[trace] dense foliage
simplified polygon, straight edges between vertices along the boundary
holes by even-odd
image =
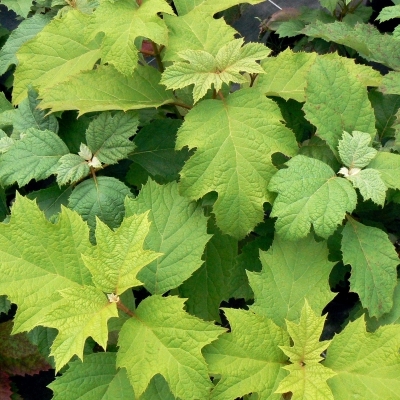
[[[321,9],[287,10],[260,25],[260,34],[268,43],[246,43],[227,21],[240,8],[237,0],[1,0],[23,20],[15,30],[1,29],[0,72],[4,91],[0,95],[0,289],[0,311],[14,318],[0,326],[0,398],[12,399],[11,375],[45,371],[52,365],[58,374],[50,386],[56,400],[99,399],[187,400],[282,399],[400,399],[400,287],[397,276],[400,205],[400,27],[384,34],[369,22],[373,9],[356,0],[320,0]],[[353,293],[356,299],[345,306],[336,327],[325,321],[337,293]],[[400,18],[400,0],[396,0],[377,15],[380,22]]]

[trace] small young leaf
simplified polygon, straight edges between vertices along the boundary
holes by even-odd
[[[400,156],[397,154],[386,152],[379,152],[375,158],[371,161],[368,167],[379,171],[381,177],[385,184],[389,187],[395,189],[400,189]]]
[[[333,400],[334,398],[326,380],[337,374],[330,369],[323,366],[320,362],[324,358],[320,355],[329,346],[330,341],[319,341],[323,329],[326,317],[319,317],[311,309],[306,301],[302,309],[299,324],[287,321],[287,326],[288,332],[294,342],[294,346],[279,346],[289,358],[293,365],[282,367],[290,372],[289,376],[284,378],[276,391],[278,393],[293,392],[293,399],[322,399]]]
[[[149,234],[145,240],[145,248],[162,253],[161,256],[140,271],[138,278],[151,293],[162,294],[169,290],[177,287],[192,275],[202,264],[201,258],[206,244],[210,237],[207,233],[207,221],[200,206],[179,195],[178,186],[175,182],[164,185],[159,185],[150,180],[135,199],[127,199],[125,204],[127,217],[133,214],[140,214],[149,210],[149,219],[151,223]]]
[[[16,182],[21,186],[25,185],[32,179],[40,180],[46,178],[56,172],[57,165],[60,158],[65,154],[70,153],[67,147],[64,143],[54,132],[47,130],[42,131],[35,128],[29,128],[20,140],[16,140],[14,146],[10,147],[6,153],[0,155],[0,181],[2,185],[10,185]]]
[[[391,6],[383,8],[376,19],[377,20],[382,23],[383,22],[387,21],[394,18],[400,18],[400,5],[394,5],[396,6]]]
[[[365,324],[362,317],[353,322],[350,322],[342,332],[334,337],[330,345],[324,365],[334,371],[337,375],[329,379],[328,383],[333,393],[335,399],[345,399],[356,398],[372,400],[393,399],[399,398],[400,388],[400,358],[398,350],[400,346],[400,337],[398,325],[380,327],[376,333],[366,333]]]
[[[231,333],[222,335],[217,341],[204,349],[203,353],[208,364],[211,375],[220,375],[221,379],[212,392],[211,399],[216,400],[232,400],[253,392],[258,394],[260,399],[280,400],[281,396],[274,393],[283,377],[287,374],[281,367],[288,359],[278,346],[288,346],[290,342],[288,334],[282,329],[277,326],[269,319],[263,316],[254,314],[249,311],[230,309],[224,309],[231,328]]]
[[[110,113],[102,113],[90,123],[86,133],[87,144],[93,154],[103,163],[108,164],[112,164],[116,163],[120,160],[127,157],[130,152],[136,147],[129,139],[135,135],[138,126],[139,120],[137,112],[118,112],[113,115]]]
[[[389,312],[393,304],[393,292],[396,285],[396,268],[399,263],[398,257],[394,247],[390,241],[386,233],[377,228],[366,226],[348,217],[348,221],[342,233],[342,243],[343,263],[351,265],[352,269],[350,281],[351,290],[357,293],[360,297],[363,307],[367,308],[371,316],[379,317],[385,313]]]
[[[165,297],[154,295],[142,301],[135,312],[135,317],[128,319],[124,324],[119,334],[117,361],[117,367],[125,367],[136,396],[140,397],[145,390],[153,376],[159,373],[166,379],[172,392],[176,397],[187,398],[188,392],[192,398],[206,399],[212,386],[209,379],[206,363],[201,353],[202,348],[213,341],[225,331],[221,328],[189,315],[183,309],[184,300],[173,296]]]
[[[212,87],[218,92],[222,87],[222,83],[242,83],[247,81],[239,72],[258,73],[262,73],[266,72],[255,61],[267,57],[270,52],[265,46],[257,43],[248,43],[242,47],[244,39],[235,39],[220,48],[215,57],[211,54],[202,50],[185,50],[180,52],[178,56],[185,61],[180,62],[176,62],[171,66],[167,67],[162,76],[161,83],[166,85],[170,89],[178,89],[194,84],[193,98],[195,103],[205,95],[208,89]]]
[[[84,357],[83,364],[79,359],[71,362],[67,371],[61,377],[57,377],[48,387],[54,391],[53,400],[72,400],[115,399],[119,398],[130,399],[135,399],[135,395],[132,387],[128,379],[125,369],[117,369],[115,365],[116,357],[116,353],[94,353]]]
[[[337,177],[332,169],[321,161],[299,155],[286,162],[289,168],[280,170],[272,177],[268,189],[279,193],[274,202],[271,217],[278,217],[276,224],[276,230],[283,239],[294,240],[307,236],[312,224],[317,235],[327,239],[334,232],[345,216],[346,212],[350,213],[355,209],[357,201],[356,193],[350,182],[343,178]]]
[[[254,312],[269,318],[280,327],[285,328],[285,320],[298,322],[303,305],[303,300],[305,296],[313,310],[319,314],[334,296],[329,287],[329,276],[334,263],[328,261],[328,251],[326,242],[316,243],[312,235],[308,235],[306,238],[292,242],[286,241],[277,236],[268,252],[260,252],[260,257],[263,268],[260,273],[248,273],[250,284],[254,292],[254,304],[249,308]]]
[[[60,186],[76,182],[85,177],[90,173],[90,169],[87,161],[78,155],[72,154],[66,154],[59,159],[57,168],[56,172],[57,176],[57,182]]]
[[[374,148],[370,147],[371,141],[371,134],[357,131],[354,131],[350,134],[344,131],[342,137],[339,141],[338,149],[340,157],[342,161],[347,167],[352,168],[356,167],[359,168],[363,168],[368,165],[371,160],[376,156],[377,152]]]
[[[123,293],[129,288],[142,285],[141,281],[137,279],[137,274],[142,268],[156,259],[163,254],[143,249],[145,239],[149,232],[150,224],[147,213],[125,218],[119,228],[114,231],[109,228],[99,220],[96,225],[96,238],[97,244],[93,252],[93,256],[82,256],[85,264],[92,274],[95,286],[104,292],[119,295]]]
[[[353,186],[359,189],[362,196],[364,200],[371,199],[375,203],[379,205],[383,206],[385,201],[386,195],[387,187],[382,179],[379,171],[375,169],[370,168],[366,168],[353,175],[349,175],[347,179],[352,182]]]
[[[333,13],[336,9],[338,1],[339,0],[319,0],[320,3],[322,7],[325,7],[331,13]]]

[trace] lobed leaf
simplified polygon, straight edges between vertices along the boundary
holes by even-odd
[[[379,171],[380,175],[386,186],[395,189],[400,189],[400,156],[397,154],[386,152],[378,152],[375,158],[369,163],[368,167],[373,169]]]
[[[268,187],[269,190],[279,192],[273,206],[271,216],[278,217],[275,227],[277,232],[284,240],[295,240],[307,236],[312,224],[317,235],[327,239],[334,232],[345,216],[346,212],[350,213],[355,209],[357,201],[356,192],[347,180],[336,176],[334,172],[329,166],[318,160],[299,155],[287,162],[288,168],[279,170],[272,178]]]
[[[57,182],[60,186],[68,184],[69,182],[73,183],[78,181],[90,174],[90,168],[87,161],[78,155],[72,154],[66,154],[59,159],[56,172],[57,176]]]

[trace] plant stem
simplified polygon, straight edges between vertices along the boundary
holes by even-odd
[[[119,300],[117,303],[117,308],[124,312],[126,314],[130,316],[131,317],[135,317],[136,315]]]
[[[176,106],[183,107],[181,108],[189,109],[189,110],[193,108],[194,107],[180,102],[172,102],[174,103],[170,103]]]
[[[164,67],[161,58],[160,54],[160,50],[157,46],[157,44],[152,41],[151,43],[153,48],[154,54],[154,56],[156,60],[158,68],[161,73],[164,72]]]
[[[226,100],[225,99],[221,91],[219,89],[218,94],[218,95],[222,100]]]

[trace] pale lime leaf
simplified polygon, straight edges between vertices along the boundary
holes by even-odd
[[[177,17],[177,16],[164,15],[164,19],[169,30],[168,45],[163,56],[163,61],[175,61],[179,60],[179,52],[186,50],[202,50],[215,56],[220,48],[233,40],[236,32],[233,28],[226,24],[223,18],[215,19],[209,14],[205,14],[196,10],[186,15]]]
[[[108,319],[119,316],[115,303],[110,303],[104,293],[100,290],[91,286],[83,286],[81,287],[73,287],[61,290],[59,292],[63,299],[52,307],[50,312],[42,319],[41,324],[47,327],[56,328],[59,332],[52,345],[50,355],[54,357],[57,371],[67,364],[73,355],[77,355],[82,360],[85,341],[90,336],[105,349],[107,345],[108,335],[107,323]]]
[[[326,380],[337,374],[331,370],[323,366],[319,362],[323,360],[321,353],[326,350],[331,341],[319,341],[323,330],[326,317],[317,316],[308,304],[307,299],[301,310],[300,320],[298,324],[288,321],[286,321],[288,332],[293,342],[293,346],[280,346],[286,355],[290,357],[291,365],[282,367],[290,372],[289,376],[285,377],[280,384],[276,392],[278,393],[293,392],[293,399],[326,399],[333,400],[333,395],[326,382]]]
[[[131,195],[129,188],[116,178],[104,176],[96,177],[96,181],[89,179],[78,184],[73,191],[69,199],[69,207],[78,212],[87,223],[91,229],[91,234],[92,240],[97,217],[102,221],[112,228],[118,227],[123,218],[125,211],[124,203],[125,197]]]
[[[184,60],[166,68],[162,76],[161,83],[166,85],[170,89],[178,89],[194,84],[193,98],[195,103],[205,95],[208,89],[212,87],[218,92],[222,87],[223,83],[229,84],[230,82],[239,83],[247,82],[245,78],[239,72],[258,73],[264,73],[264,71],[256,61],[267,57],[270,52],[265,46],[257,43],[250,43],[243,45],[244,39],[235,39],[222,46],[215,56],[203,50],[184,50],[179,53],[180,58]]]
[[[359,295],[363,307],[367,308],[371,316],[380,317],[385,313],[389,312],[393,304],[393,292],[396,285],[397,274],[396,270],[399,260],[396,252],[386,233],[377,228],[366,226],[348,217],[348,221],[342,233],[342,243],[343,263],[351,265],[352,269],[350,281],[351,290],[355,292]]]
[[[375,158],[369,163],[368,168],[372,168],[380,172],[380,175],[385,184],[389,187],[395,189],[400,189],[400,155],[392,153],[386,152],[379,152]]]
[[[203,263],[201,258],[206,244],[210,237],[207,233],[207,219],[203,214],[202,207],[179,195],[177,183],[173,182],[166,185],[160,185],[150,180],[135,199],[126,199],[126,215],[140,214],[149,210],[149,219],[151,223],[149,234],[145,240],[145,248],[162,253],[162,255],[139,272],[138,278],[151,293],[162,294],[169,290],[177,287],[192,275]]]
[[[211,400],[232,400],[253,392],[257,392],[260,400],[278,400],[282,397],[274,393],[283,377],[288,374],[281,367],[288,359],[278,347],[289,345],[290,339],[286,331],[278,327],[269,319],[263,316],[257,315],[249,311],[230,309],[224,309],[231,328],[231,333],[222,335],[216,342],[206,347],[203,351],[211,376],[222,376],[212,393]]]
[[[278,192],[278,196],[274,202],[271,216],[278,217],[276,224],[277,233],[284,239],[294,240],[307,236],[312,224],[317,235],[327,239],[334,232],[345,216],[346,212],[351,213],[355,208],[357,201],[356,193],[350,182],[343,178],[337,177],[332,169],[321,161],[299,155],[287,162],[289,168],[279,170],[272,178],[268,188],[269,190]]]
[[[23,17],[23,18],[27,18],[28,15],[30,11],[30,9],[32,5],[32,0],[3,0],[0,2],[8,8],[8,9],[12,10],[17,14]]]
[[[64,18],[54,19],[33,39],[21,46],[17,53],[19,63],[15,73],[13,97],[13,103],[18,104],[25,98],[28,85],[33,85],[42,94],[42,89],[51,87],[73,75],[83,70],[91,69],[100,56],[100,43],[95,40],[88,42],[84,32],[85,27],[91,17],[78,11],[71,11]]]
[[[97,221],[96,228],[96,237],[97,245],[93,252],[93,256],[82,256],[85,264],[92,274],[94,284],[105,293],[113,293],[117,295],[121,294],[131,287],[142,285],[141,281],[137,279],[137,274],[142,268],[156,259],[162,254],[143,249],[145,239],[149,232],[150,222],[148,219],[148,213],[144,213],[125,218],[117,229],[113,231],[100,221]]]
[[[179,291],[182,297],[187,298],[186,308],[189,313],[205,320],[213,320],[220,321],[219,312],[219,307],[222,300],[229,300],[230,294],[231,278],[236,266],[236,260],[238,249],[238,244],[236,240],[228,235],[223,235],[213,224],[209,230],[213,235],[206,245],[203,257],[204,263],[193,275],[180,286]]]
[[[369,133],[372,140],[376,132],[374,112],[369,101],[366,88],[351,72],[349,64],[336,55],[329,55],[317,58],[312,66],[308,75],[308,83],[306,87],[306,102],[303,108],[308,120],[318,128],[316,134],[327,142],[333,152],[337,152],[338,142],[344,132],[359,131]]]
[[[74,400],[78,399],[83,400],[109,400],[121,398],[128,399],[135,399],[134,391],[128,379],[125,369],[117,369],[115,365],[116,359],[116,353],[103,353],[99,352],[85,356],[83,364],[79,359],[71,362],[67,371],[60,376],[48,386],[54,393],[53,400]]]
[[[184,16],[183,15],[188,13],[196,7],[205,1],[206,0],[175,0],[174,3],[175,6],[179,15],[180,16]]]
[[[318,400],[334,400],[334,398],[331,390],[327,383],[328,379],[336,375],[331,369],[327,368],[320,364],[307,365],[303,366],[299,364],[295,364],[284,367],[284,369],[290,372],[290,375],[284,378],[281,382],[276,392],[277,393],[284,393],[291,392],[292,394],[291,400],[303,400],[307,399]]]
[[[368,165],[371,160],[376,156],[377,152],[374,148],[370,147],[371,143],[371,137],[369,133],[366,133],[357,131],[353,131],[350,135],[348,132],[343,132],[342,139],[339,140],[338,151],[343,164],[350,168],[358,167],[359,168],[363,168]]]
[[[178,132],[177,149],[187,146],[191,149],[197,148],[196,152],[186,163],[181,172],[180,190],[182,194],[192,199],[197,199],[212,191],[218,192],[218,198],[213,208],[219,228],[234,237],[243,237],[258,223],[262,221],[264,214],[262,204],[267,201],[273,202],[273,196],[266,189],[270,179],[276,170],[271,161],[272,154],[278,152],[292,156],[296,154],[298,149],[294,134],[281,123],[281,116],[278,106],[271,100],[251,89],[244,89],[228,96],[225,101],[207,100],[201,102],[189,112],[182,126]]]
[[[53,132],[47,130],[41,131],[34,128],[30,128],[25,133],[22,139],[16,140],[14,146],[10,148],[6,153],[0,155],[0,180],[3,185],[10,185],[16,182],[21,186],[25,185],[32,179],[40,180],[46,178],[56,172],[58,160],[65,154],[69,152],[67,147],[61,139]]]
[[[393,399],[400,399],[400,356],[398,350],[400,346],[400,331],[397,324],[380,327],[375,333],[366,333],[365,324],[362,317],[353,322],[350,322],[342,332],[334,337],[329,348],[324,365],[338,374],[330,379],[328,383],[333,393],[335,399],[350,399],[355,398],[372,400]]]
[[[0,75],[4,74],[11,65],[17,65],[18,63],[16,53],[23,44],[36,36],[51,19],[50,14],[35,14],[35,15],[21,22],[17,28],[13,30],[6,42],[0,51]]]
[[[268,96],[279,96],[287,100],[291,98],[301,102],[305,102],[305,93],[306,79],[309,69],[317,57],[316,53],[293,53],[289,48],[275,57],[270,57],[262,61],[261,66],[265,70],[265,74],[258,76],[254,86],[256,88]]]
[[[61,205],[67,206],[69,197],[72,191],[71,187],[60,187],[56,184],[43,189],[36,191],[30,192],[26,197],[32,200],[34,199],[39,207],[44,213],[47,219],[50,219],[54,214],[58,214],[61,210]]]
[[[74,183],[85,177],[90,173],[90,169],[88,163],[81,156],[73,154],[66,154],[59,159],[57,168],[56,172],[57,176],[57,182],[60,186],[70,183],[68,182]]]
[[[334,296],[329,287],[329,275],[334,263],[327,260],[329,254],[326,242],[316,242],[311,234],[305,238],[291,242],[286,241],[276,236],[270,249],[266,252],[260,252],[260,257],[263,268],[261,272],[248,273],[250,284],[254,292],[254,304],[249,308],[256,313],[271,318],[279,327],[285,327],[285,321],[299,321],[300,313],[304,305],[304,298],[307,298],[311,308],[320,315],[326,305],[331,301]]]
[[[396,5],[394,6],[384,7],[381,11],[376,19],[377,20],[382,23],[383,22],[387,21],[394,18],[400,18],[400,5]]]
[[[134,316],[126,321],[119,334],[117,361],[117,366],[126,368],[130,382],[134,388],[135,393],[139,398],[145,390],[153,376],[159,373],[164,377],[174,395],[183,399],[190,393],[190,397],[202,399],[207,398],[212,385],[209,379],[206,363],[201,353],[202,348],[216,339],[225,330],[210,323],[205,322],[188,314],[183,310],[184,300],[173,296],[165,297],[154,295],[142,301],[136,311]]]
[[[98,33],[102,32],[105,34],[102,41],[101,48],[101,53],[102,63],[112,64],[121,73],[125,75],[131,75],[138,62],[138,53],[139,49],[135,46],[135,40],[139,37],[145,37],[158,44],[166,45],[168,41],[168,31],[164,21],[156,14],[161,13],[173,14],[173,10],[166,0],[142,0],[140,7],[136,0],[120,0],[116,1],[106,0],[101,2],[99,6],[95,11],[87,27],[87,32],[90,38],[94,39]]]
[[[41,108],[45,109],[50,107],[52,112],[71,109],[78,110],[80,115],[92,111],[122,110],[124,111],[152,107],[157,107],[175,101],[171,91],[166,91],[164,87],[159,84],[160,78],[160,74],[155,68],[149,67],[137,67],[131,76],[124,76],[111,66],[102,66],[94,70],[81,73],[65,82],[43,91],[43,100],[41,104]]]
[[[356,174],[348,176],[347,179],[352,182],[353,186],[356,188],[358,188],[364,200],[370,199],[375,203],[379,205],[383,206],[385,201],[386,195],[387,187],[382,179],[379,171],[371,168],[367,168],[363,170]]]
[[[382,93],[387,94],[400,94],[400,73],[395,71],[390,71],[389,73],[385,75],[382,79],[382,83],[379,89]],[[400,37],[399,40],[400,42]]]
[[[0,138],[0,154],[5,153],[11,148],[15,145],[15,140],[10,137],[6,136],[4,136]]]
[[[400,40],[388,34],[381,34],[377,28],[370,24],[357,24],[353,27],[345,22],[341,22],[337,21],[333,23],[327,24],[317,20],[316,22],[307,26],[302,33],[310,37],[321,38],[329,42],[332,41],[349,47],[357,51],[359,55],[369,61],[374,61],[385,65],[395,70],[400,70],[400,60],[397,56]],[[343,82],[341,88],[343,89],[345,84]]]
[[[137,112],[118,112],[113,115],[110,113],[102,113],[90,123],[86,133],[87,144],[92,152],[102,163],[109,164],[117,163],[121,159],[126,158],[130,152],[132,152],[135,146],[129,139],[135,135],[138,126],[139,120]]]
[[[14,322],[14,333],[33,329],[37,326],[60,298],[57,292],[71,287],[80,288],[84,285],[90,285],[92,281],[89,270],[85,266],[81,258],[81,254],[87,254],[92,250],[89,242],[88,227],[76,213],[63,207],[57,224],[50,224],[34,202],[18,195],[12,209],[11,218],[9,224],[0,224],[0,294],[7,294],[10,301],[18,305],[18,309]]]

